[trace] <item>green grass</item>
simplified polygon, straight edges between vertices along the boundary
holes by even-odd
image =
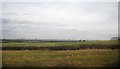
[[[113,41],[107,40],[109,41],[93,41],[79,42],[39,42],[35,43],[27,42],[18,42],[20,43],[16,42],[18,43],[14,42],[4,43],[2,45],[3,48],[1,49],[6,50],[38,50],[42,49],[57,50],[69,50],[67,49],[72,50],[87,49],[111,49],[115,48],[113,49],[118,49],[118,41]]]
[[[48,47],[52,46],[50,47],[55,46],[74,46],[87,45],[114,45],[118,44],[118,41],[90,41],[86,42],[44,42],[38,43],[24,42],[14,42],[10,43],[12,42],[6,43],[2,43],[2,46],[5,47],[17,47],[15,46],[20,47],[33,47],[31,46],[38,47]]]
[[[3,47],[27,47],[25,48],[34,47],[45,47],[64,46],[68,46],[69,49],[69,46],[82,46],[79,48],[86,47],[90,47],[83,50],[57,50],[59,51],[51,50],[3,50],[2,60],[3,62],[3,67],[101,67],[116,66],[116,64],[118,60],[118,49],[111,50],[112,47],[116,47],[116,46],[118,43],[118,41],[91,41],[87,42],[45,42],[37,43],[23,42],[1,43]],[[98,49],[90,49],[91,45],[93,47],[100,48]]]
[[[95,49],[89,50],[91,49],[88,49],[84,50],[71,50],[61,51],[57,51],[41,50],[28,50],[16,51],[6,50],[2,52],[3,54],[3,67],[103,67],[112,66],[116,66],[116,62],[118,61],[118,52],[117,50],[103,49]]]

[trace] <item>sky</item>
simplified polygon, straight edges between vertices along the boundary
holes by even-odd
[[[3,2],[118,2],[120,0],[0,0]]]
[[[110,37],[114,37],[118,36],[118,3],[116,2],[3,2],[2,5],[2,17],[0,17],[0,21],[2,21],[2,38],[11,39],[65,39],[84,40],[82,39],[89,40],[108,40],[112,38]]]

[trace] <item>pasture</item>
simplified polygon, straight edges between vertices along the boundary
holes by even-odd
[[[114,45],[118,44],[118,41],[110,40],[104,40],[100,41],[93,41],[79,42],[32,42],[34,43],[30,42],[12,42],[2,43],[3,48],[5,46],[12,46],[10,47],[15,46],[19,47],[18,46],[20,47],[21,45],[21,47],[30,46],[45,47],[52,46],[73,46],[86,45]]]
[[[35,50],[31,50],[15,51],[7,50],[3,51],[3,67],[114,67],[119,65],[117,64],[118,58],[118,51],[116,50],[96,49],[92,50],[91,49],[87,50],[74,50],[58,51],[51,51],[43,50],[45,51]]]
[[[2,43],[2,49],[5,50],[38,50],[42,49],[55,50],[72,50],[87,49],[118,49],[119,48],[118,43],[118,41],[87,41],[85,42],[38,42],[34,43],[28,42],[14,42]]]
[[[89,41],[85,42],[38,42],[34,43],[28,42],[14,42],[2,43],[2,50],[3,48],[2,55],[2,59],[3,67],[114,67],[118,66],[118,57],[120,53],[118,52],[119,46],[118,41]]]

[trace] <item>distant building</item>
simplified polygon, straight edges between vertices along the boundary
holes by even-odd
[[[111,40],[120,40],[120,37],[112,37]]]

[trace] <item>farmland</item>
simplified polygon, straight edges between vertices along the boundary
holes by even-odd
[[[57,50],[72,50],[87,49],[118,49],[118,41],[87,41],[85,42],[39,42],[35,43],[27,42],[16,42],[2,43],[3,49],[4,50],[37,50],[42,49]]]
[[[107,67],[108,66],[112,67],[110,66],[114,67],[117,66],[118,56],[118,51],[116,50],[109,50],[101,49],[103,50],[97,49],[99,50],[96,49],[92,50],[76,50],[60,51],[46,51],[48,50],[44,51],[36,50],[17,51],[13,51],[7,50],[8,51],[3,51],[3,67]]]
[[[118,57],[120,53],[118,51],[119,47],[118,45],[118,41],[87,41],[85,42],[35,42],[37,43],[33,42],[14,42],[2,43],[3,48],[2,55],[3,67],[114,67],[118,66]]]
[[[50,46],[64,46],[68,45],[69,46],[74,46],[72,45],[76,46],[85,44],[88,45],[92,45],[90,44],[94,45],[92,44],[96,45],[94,44],[99,45],[97,44],[104,45],[113,45],[118,44],[118,41],[107,40],[109,41],[105,40],[107,41],[93,41],[79,42],[38,42],[34,43],[30,42],[14,42],[2,43],[3,46],[23,46],[21,47],[26,46],[45,46],[43,47]]]

